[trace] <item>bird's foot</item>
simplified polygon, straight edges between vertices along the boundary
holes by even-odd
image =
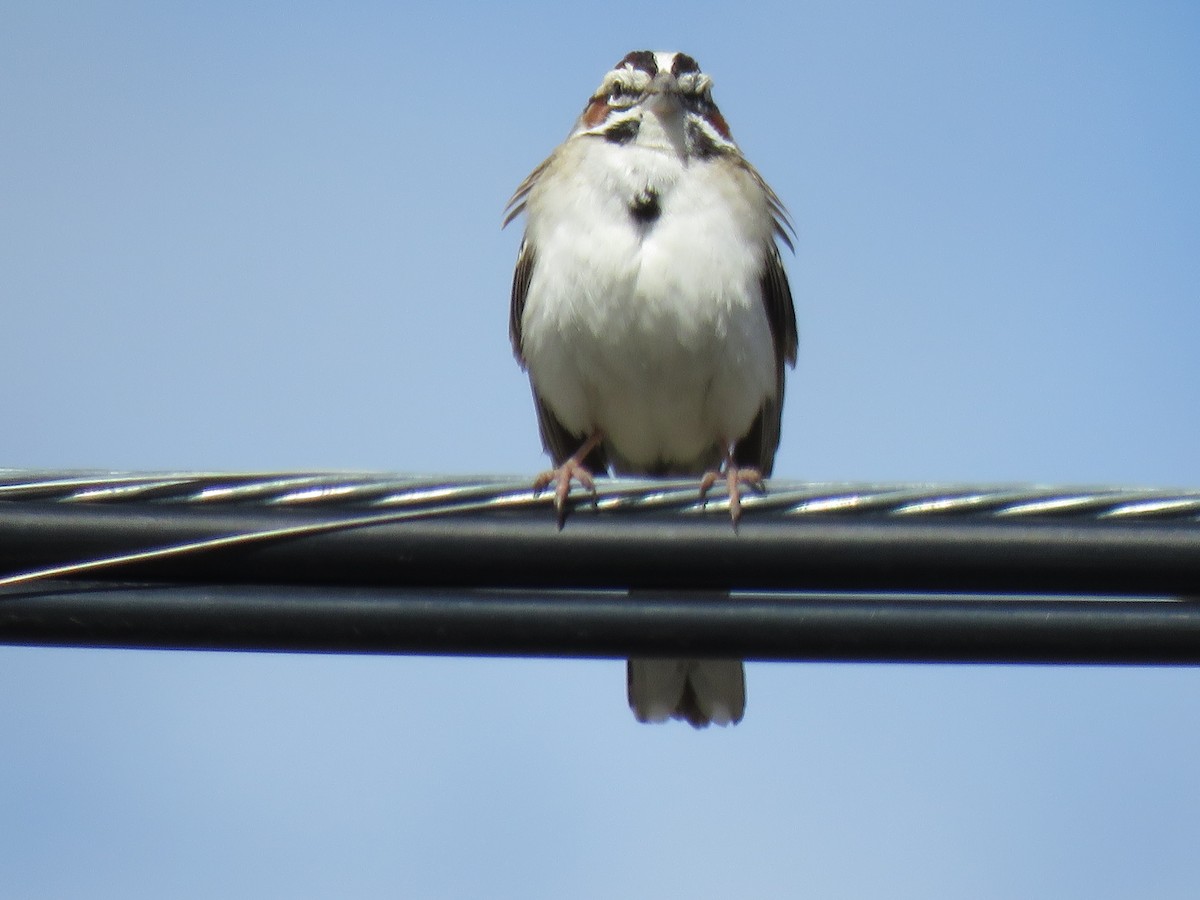
[[[708,492],[720,478],[725,481],[729,501],[730,515],[735,531],[741,515],[741,501],[742,485],[760,493],[765,490],[763,475],[758,469],[750,467],[737,467],[730,454],[720,469],[706,472],[700,481],[699,492],[701,502],[706,502]]]
[[[572,480],[578,481],[580,485],[595,495],[595,484],[591,472],[584,466],[571,458],[559,466],[538,475],[533,484],[534,495],[540,494],[549,484],[554,483],[554,504],[556,509],[558,529],[562,529],[565,521],[566,504]]]
[[[595,497],[596,491],[593,475],[583,462],[604,436],[598,432],[593,435],[570,457],[557,467],[540,474],[534,479],[533,490],[535,496],[539,494],[550,484],[554,484],[554,503],[556,511],[558,529],[562,529],[565,521],[566,505],[572,481],[576,481]]]

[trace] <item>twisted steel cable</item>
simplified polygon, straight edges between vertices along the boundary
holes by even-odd
[[[498,508],[539,508],[547,505],[548,497],[531,492],[529,479],[416,476],[337,473],[132,473],[46,472],[0,469],[0,501],[51,501],[63,503],[152,503],[200,507],[242,504],[339,508],[418,509],[430,516]],[[814,483],[772,481],[767,492],[746,497],[746,513],[806,516],[833,513],[884,513],[897,516],[988,514],[999,517],[1038,517],[1088,514],[1099,519],[1144,519],[1194,521],[1200,516],[1200,491],[1107,487],[1066,488],[1061,486]],[[702,504],[695,479],[600,479],[595,499],[575,495],[599,510],[672,510],[684,513],[727,510],[727,502],[718,496]]]

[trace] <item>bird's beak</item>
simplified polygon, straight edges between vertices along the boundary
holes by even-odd
[[[660,116],[671,115],[681,111],[681,104],[679,99],[677,82],[675,76],[669,72],[660,72],[654,78],[647,92],[648,96],[647,103],[649,110]]]

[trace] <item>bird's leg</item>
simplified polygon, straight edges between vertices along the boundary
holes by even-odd
[[[741,486],[743,485],[757,491],[764,491],[763,475],[757,468],[747,467],[739,468],[735,462],[731,445],[725,444],[725,459],[719,468],[705,473],[700,482],[699,493],[702,502],[706,502],[708,492],[719,478],[724,478],[729,500],[732,523],[736,530],[741,513]]]
[[[597,430],[582,444],[578,450],[557,467],[542,473],[534,480],[533,489],[535,496],[550,484],[555,482],[554,503],[557,513],[557,528],[562,529],[565,519],[566,503],[572,480],[576,480],[595,496],[595,484],[591,473],[582,463],[603,439],[603,432]]]

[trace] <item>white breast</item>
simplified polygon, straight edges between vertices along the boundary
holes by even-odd
[[[771,218],[763,190],[746,172],[722,158],[690,161],[657,149],[612,145],[598,137],[569,141],[529,195],[527,236],[537,255],[522,320],[523,353],[536,390],[565,427],[581,437],[601,428],[617,468],[629,472],[667,469],[681,473],[713,465],[721,443],[744,437],[764,401],[776,392],[774,348],[759,285],[766,251],[771,244]],[[652,223],[640,224],[629,211],[631,200],[647,187],[657,192],[661,213]]]

